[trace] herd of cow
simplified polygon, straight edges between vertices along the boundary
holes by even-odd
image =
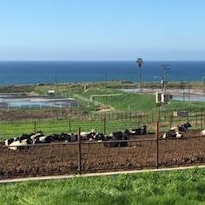
[[[11,150],[15,150],[26,147],[28,148],[31,147],[26,145],[31,145],[43,143],[61,142],[64,143],[77,142],[78,140],[78,136],[80,136],[81,140],[84,141],[105,141],[104,145],[107,147],[125,146],[129,143],[125,140],[129,140],[131,135],[143,135],[147,134],[147,129],[146,125],[141,126],[141,127],[133,129],[128,129],[121,131],[114,132],[108,135],[101,133],[96,132],[94,129],[89,132],[80,132],[80,134],[72,133],[65,133],[57,134],[45,135],[40,131],[36,133],[24,134],[20,137],[16,137],[5,140],[4,144]]]
[[[41,143],[45,143],[60,142],[64,143],[77,142],[78,140],[78,135],[82,141],[90,141],[94,140],[99,141],[103,141],[105,146],[108,147],[116,147],[118,146],[123,147],[128,146],[128,140],[130,140],[132,136],[143,135],[148,134],[147,131],[147,127],[148,126],[144,125],[140,127],[133,129],[128,129],[121,131],[114,132],[108,135],[106,135],[102,133],[97,133],[94,129],[89,132],[80,132],[80,134],[70,133],[53,134],[49,135],[45,135],[40,131],[36,133],[26,134],[24,134],[20,137],[12,138],[5,140],[4,144],[11,150],[15,150],[27,147],[29,149],[28,145],[32,145]],[[192,125],[188,122],[186,123],[175,127],[169,128],[171,129],[160,137],[164,139],[169,138],[167,139],[174,138],[179,138],[183,137],[183,133],[187,131]],[[201,134],[205,136],[205,130],[203,130]]]

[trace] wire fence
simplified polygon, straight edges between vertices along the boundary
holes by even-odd
[[[83,131],[89,131],[93,129],[99,133],[108,134],[117,131],[128,129],[137,128],[143,125],[147,126],[148,131],[153,132],[155,129],[155,122],[158,121],[160,122],[160,131],[168,131],[170,127],[183,124],[188,121],[191,123],[193,129],[197,129],[201,130],[205,128],[205,113],[201,112],[193,113],[188,115],[184,117],[178,116],[174,116],[172,112],[168,112],[164,113],[163,112],[153,113],[121,113],[106,114],[98,115],[92,115],[84,116],[80,118],[73,118],[57,120],[38,120],[34,121],[29,120],[25,121],[12,121],[6,122],[2,121],[0,124],[0,138],[2,141],[8,138],[21,136],[23,134],[35,133],[38,131],[42,131],[44,135],[63,133],[77,133],[80,126]]]
[[[128,170],[150,168],[157,168],[173,166],[195,165],[205,163],[205,137],[197,134],[180,139],[160,139],[157,134],[144,139],[137,139],[122,141],[107,141],[103,142],[91,141],[93,142],[82,141],[78,137],[78,142],[70,143],[62,143],[40,144],[24,146],[14,151],[5,146],[0,146],[0,179],[9,178],[35,176],[50,175],[73,174],[78,174],[94,172],[103,172],[121,170]],[[124,142],[126,145],[121,146]]]

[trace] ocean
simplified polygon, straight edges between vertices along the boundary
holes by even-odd
[[[77,62],[71,61],[11,61],[0,61],[0,85],[12,85],[46,83],[64,83],[87,82],[106,81],[119,80],[137,82],[139,78],[139,69],[135,62],[127,61],[84,61],[86,62],[80,61]],[[205,76],[205,61],[173,61],[169,62],[157,61],[145,61],[141,68],[141,82],[147,82],[160,81],[163,77],[165,73],[167,81],[202,81]],[[163,70],[164,65],[165,64],[169,65]]]

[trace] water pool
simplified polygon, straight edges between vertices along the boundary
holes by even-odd
[[[6,96],[0,96],[0,108],[18,108],[23,109],[42,108],[52,108],[75,107],[79,107],[79,104],[75,99],[71,98],[63,98],[45,97],[38,97],[34,96],[24,97],[14,96],[10,96],[4,97]]]

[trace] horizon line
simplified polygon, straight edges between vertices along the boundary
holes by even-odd
[[[52,59],[48,60],[50,59],[43,59],[31,60],[33,59],[17,60],[12,59],[6,60],[1,60],[0,58],[0,62],[135,62],[137,58],[133,60],[59,60],[55,59],[57,60]],[[189,62],[205,62],[205,60],[182,60],[184,59],[180,60],[152,60],[149,59],[145,60],[142,61],[146,62],[180,62],[184,61]]]

